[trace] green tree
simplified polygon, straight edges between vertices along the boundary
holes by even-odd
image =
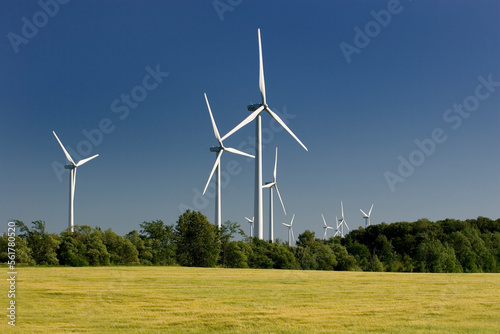
[[[236,268],[249,268],[249,257],[253,256],[253,251],[251,245],[243,241],[232,241],[227,245],[225,253],[226,260],[225,261],[227,267]]]
[[[58,250],[58,257],[61,265],[65,265],[77,267],[85,266],[89,265],[86,255],[87,248],[82,239],[78,234],[75,234],[68,229],[61,233],[61,242],[60,246]]]
[[[336,243],[338,239],[334,238],[330,238],[327,242],[315,238],[315,233],[308,230],[298,236],[296,255],[298,255],[298,261],[303,269],[314,270],[334,270],[338,264],[338,260],[335,253],[330,244]]]
[[[308,230],[307,230],[300,234],[297,239],[296,246],[307,248],[312,248],[316,242],[315,233]]]
[[[152,261],[153,257],[152,251],[151,240],[146,238],[146,236],[142,236],[136,231],[138,230],[134,230],[125,235],[125,239],[129,240],[138,252],[138,258],[141,264],[146,265],[152,265]]]
[[[11,261],[8,252],[8,248],[14,248],[15,252],[15,263],[20,264],[35,265],[36,263],[32,258],[30,254],[32,253],[31,249],[29,248],[26,240],[18,236],[15,236],[15,247],[9,247],[9,237],[7,233],[4,233],[0,240],[0,263],[6,263]]]
[[[416,258],[417,264],[417,268],[422,272],[444,273],[449,272],[461,272],[462,268],[455,255],[453,248],[448,245],[449,244],[444,245],[438,240],[427,240],[423,242],[418,246]]]
[[[144,237],[145,243],[145,247],[150,249],[150,252],[152,256],[151,263],[157,265],[172,265],[176,264],[175,258],[176,254],[176,246],[173,226],[164,224],[162,220],[156,220],[149,222],[144,222],[140,225],[141,229],[141,233]]]
[[[376,272],[382,272],[384,271],[384,267],[382,263],[376,254],[373,254],[370,261],[370,267],[371,271]]]
[[[269,257],[270,253],[268,250],[268,246],[270,243],[266,241],[257,238],[253,238],[250,242],[251,247],[252,251],[250,255],[248,263],[251,268],[270,269],[274,268],[274,261]]]
[[[357,263],[355,258],[347,252],[347,250],[344,246],[337,242],[330,242],[329,245],[330,248],[335,257],[337,263],[334,266],[334,270],[346,271],[355,270],[361,270]]]
[[[226,265],[228,249],[228,247],[231,243],[232,239],[234,239],[235,235],[238,234],[244,236],[245,234],[238,223],[232,222],[228,220],[222,224],[220,232],[221,248],[220,264],[224,266]],[[233,245],[232,251],[235,250]]]
[[[356,263],[357,263],[361,270],[365,271],[370,270],[371,266],[370,265],[370,252],[367,246],[361,244],[357,241],[354,242],[354,243],[347,247],[346,247],[349,254],[350,254],[355,257]]]
[[[220,235],[216,226],[212,225],[202,213],[188,210],[180,216],[174,231],[175,236],[177,243],[177,257],[179,264],[185,266],[208,267],[212,267],[216,266],[219,257],[220,249]]]
[[[297,260],[293,254],[290,250],[288,243],[282,243],[278,240],[274,243],[267,243],[267,257],[270,258],[273,263],[273,269],[300,269],[300,266]]]
[[[20,231],[24,233],[20,236],[26,240],[28,246],[31,251],[31,257],[38,265],[56,265],[60,262],[57,257],[57,251],[60,242],[56,236],[47,233],[45,227],[45,222],[40,220],[32,222],[33,227],[30,229],[22,221],[17,221],[17,225],[20,227]]]
[[[74,233],[69,229],[67,229],[61,233],[61,243],[59,251],[59,258],[62,265],[79,266],[86,266],[90,265],[94,266],[105,265],[110,265],[110,255],[103,241],[104,239],[104,235],[100,228],[93,229],[92,227],[85,225],[74,225]]]
[[[454,231],[448,238],[449,242],[454,249],[456,256],[462,267],[464,272],[471,273],[480,271],[477,265],[478,260],[477,258],[477,254],[472,250],[472,246],[468,238],[460,231]]]
[[[131,241],[116,234],[110,228],[104,232],[103,238],[103,242],[106,248],[110,255],[110,262],[113,264],[118,264],[123,265],[128,264],[139,263],[138,252],[134,245],[133,245]]]

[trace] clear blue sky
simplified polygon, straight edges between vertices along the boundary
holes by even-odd
[[[500,218],[500,3],[496,1],[230,1],[200,1],[59,1],[42,0],[46,9],[36,1],[1,1],[0,6],[0,222],[44,220],[50,232],[60,233],[67,226],[69,173],[58,175],[53,166],[67,162],[51,131],[55,130],[62,142],[84,158],[97,153],[101,155],[78,169],[75,204],[75,223],[110,228],[121,235],[138,228],[141,222],[158,219],[173,225],[187,206],[200,211],[214,221],[214,198],[195,195],[202,191],[216,156],[208,148],[216,143],[203,95],[206,91],[221,134],[225,134],[248,115],[247,104],[260,102],[258,83],[258,55],[257,28],[261,29],[268,104],[287,119],[288,125],[309,149],[308,153],[265,114],[263,121],[265,146],[263,154],[264,181],[271,181],[275,147],[279,147],[278,183],[289,216],[285,216],[275,200],[275,236],[286,240],[287,230],[282,224],[295,213],[294,231],[296,236],[308,228],[322,237],[322,212],[332,226],[340,211],[340,200],[344,202],[345,218],[352,229],[364,224],[359,209],[368,210],[373,202],[372,223],[434,219]],[[223,220],[237,221],[249,232],[244,216],[253,216],[254,162],[225,152],[223,156],[223,170],[230,173],[223,190]],[[254,122],[226,140],[225,145],[252,152]],[[265,238],[268,230],[268,191],[264,192]],[[84,133],[93,133],[93,144]],[[427,145],[420,149],[414,141]]]

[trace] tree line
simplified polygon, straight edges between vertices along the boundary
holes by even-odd
[[[450,219],[434,222],[424,219],[412,222],[383,223],[351,231],[345,238],[335,237],[324,240],[317,238],[314,232],[307,230],[298,236],[295,246],[291,247],[285,242],[278,240],[273,243],[246,236],[238,223],[227,221],[219,228],[209,222],[203,214],[189,210],[180,216],[175,225],[168,225],[160,220],[140,223],[140,231],[134,230],[123,236],[118,235],[110,229],[104,230],[84,225],[76,225],[73,233],[68,229],[58,235],[47,232],[43,221],[33,221],[31,228],[20,221],[16,221],[20,232],[15,238],[16,263],[34,265],[90,266],[125,265],[148,265],[247,268],[320,270],[340,270],[406,272],[465,273],[483,272],[492,273],[500,272],[500,218],[495,221],[484,217],[463,221]],[[0,262],[8,262],[8,237],[6,232],[0,240]]]

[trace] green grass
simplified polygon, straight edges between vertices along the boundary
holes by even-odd
[[[0,327],[0,333],[111,333],[115,332],[140,333],[500,333],[500,274],[418,274],[300,271],[165,267],[134,267],[38,268],[18,268],[16,304],[17,308],[16,329],[8,327],[6,314],[8,286],[4,284],[5,292],[0,293],[1,305],[5,306]]]

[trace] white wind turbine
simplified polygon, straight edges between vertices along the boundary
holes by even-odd
[[[59,139],[54,131],[52,132],[59,143],[67,159],[71,164],[69,165],[65,165],[65,169],[70,169],[70,179],[69,214],[69,227],[72,233],[74,230],[74,199],[76,183],[76,175],[77,167],[79,167],[98,156],[98,154],[88,158],[80,160],[76,165],[75,163]]]
[[[325,226],[323,227],[324,229],[324,233],[323,240],[326,240],[327,238],[327,233],[328,229],[332,229],[333,230],[334,228],[327,225],[326,221],[323,215],[324,214],[321,214]],[[337,236],[338,232],[338,224],[337,222],[337,227],[336,231],[334,235],[334,237]]]
[[[292,227],[294,219],[295,213],[293,216],[290,224],[282,223],[284,226],[288,227],[288,239],[289,245],[291,248],[292,244],[292,240],[294,240],[293,227]]]
[[[274,227],[273,218],[273,187],[275,188],[283,208],[285,214],[286,216],[286,211],[279,191],[278,189],[276,177],[277,175],[277,158],[278,148],[276,148],[275,163],[274,168],[273,181],[271,182],[266,183],[263,187],[264,188],[269,188],[270,190],[270,224],[269,237],[271,242],[274,242],[274,234],[273,225]]]
[[[363,217],[365,220],[365,227],[366,229],[369,225],[370,227],[370,216],[373,208],[373,204],[372,203],[371,209],[370,209],[368,214],[367,214],[362,210],[361,209],[359,210],[363,213],[364,217]]]
[[[215,170],[217,169],[217,177],[215,183],[216,190],[215,211],[215,217],[219,230],[221,227],[221,177],[220,162],[223,151],[231,152],[232,153],[250,157],[254,159],[254,156],[241,151],[237,150],[233,148],[225,147],[222,141],[230,135],[226,135],[222,140],[219,133],[213,116],[211,110],[206,94],[204,94],[210,116],[211,120],[213,126],[214,134],[220,146],[210,148],[210,151],[217,153],[216,159],[205,187],[203,192],[203,196],[204,195],[210,182]]]
[[[340,221],[339,219],[338,227],[341,227],[341,235],[342,239],[344,237],[344,233],[343,226],[345,225],[347,228],[349,232],[350,230],[350,229],[345,220],[344,215],[343,204],[341,200],[342,219]]]
[[[221,139],[223,140],[242,127],[256,119],[256,139],[255,180],[254,214],[256,221],[256,225],[257,229],[256,234],[259,239],[263,239],[263,209],[262,186],[262,135],[261,112],[265,110],[273,118],[307,151],[306,147],[288,127],[279,116],[268,107],[266,100],[265,82],[264,77],[263,62],[261,40],[260,29],[258,29],[259,55],[259,87],[263,103],[250,105],[246,108],[252,113],[232,130]]]
[[[249,224],[250,222],[250,237],[253,238],[254,223],[254,219],[252,219],[254,218],[250,219],[246,217],[245,218],[248,222]]]

